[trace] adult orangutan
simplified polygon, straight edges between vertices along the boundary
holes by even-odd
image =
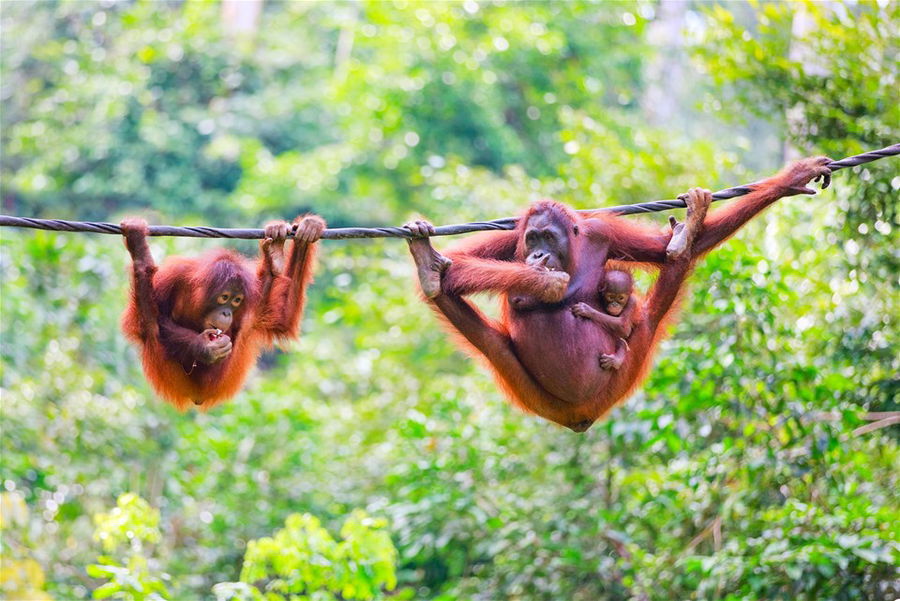
[[[434,251],[427,236],[434,232],[426,221],[407,224],[414,237],[409,241],[424,295],[472,354],[483,357],[510,400],[521,408],[576,431],[584,431],[628,396],[644,378],[687,276],[698,257],[720,244],[771,203],[785,196],[816,193],[806,185],[821,178],[823,189],[830,183],[829,159],[821,157],[798,161],[771,178],[755,184],[752,193],[705,217],[711,194],[694,189],[687,196],[688,211],[685,224],[674,223],[669,233],[619,217],[605,216],[584,217],[559,202],[541,201],[531,206],[513,231],[479,234],[443,256]],[[662,269],[645,303],[644,314],[629,338],[630,350],[618,370],[603,369],[595,353],[613,354],[617,338],[603,325],[576,317],[571,308],[579,303],[595,304],[608,259],[641,263]],[[500,323],[489,322],[464,296],[484,291],[501,294],[502,307]],[[511,300],[523,296],[536,298],[540,305],[517,308]]]
[[[305,301],[305,290],[311,279],[317,242],[326,224],[318,216],[308,215],[297,220],[289,257],[285,266],[284,245],[292,226],[284,222],[272,222],[265,226],[266,239],[260,242],[260,260],[256,263],[228,249],[212,250],[199,257],[169,257],[160,268],[155,265],[147,242],[148,226],[144,220],[133,218],[121,222],[122,231],[133,262],[133,280],[129,303],[122,317],[122,328],[127,338],[139,346],[144,373],[151,385],[161,397],[183,410],[192,402],[205,410],[237,394],[262,349],[277,340],[297,337]]]

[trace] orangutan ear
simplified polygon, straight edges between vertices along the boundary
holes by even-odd
[[[573,229],[573,233],[576,237],[579,233],[579,229],[578,225],[574,225]]]

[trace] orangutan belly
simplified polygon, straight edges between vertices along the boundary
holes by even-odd
[[[616,340],[601,326],[589,320],[574,316],[570,311],[571,302],[567,302],[564,306],[512,313],[509,322],[510,334],[514,349],[520,361],[532,376],[546,391],[560,399],[575,404],[585,403],[593,400],[610,386],[612,372],[600,368],[599,359],[600,353],[614,353]]]

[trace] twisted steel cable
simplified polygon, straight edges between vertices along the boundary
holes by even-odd
[[[98,222],[83,222],[49,219],[41,219],[0,215],[0,226],[59,231],[82,232],[121,235],[121,228],[117,224]],[[265,238],[263,229],[219,228],[204,226],[179,226],[158,225],[149,227],[150,236],[169,236],[211,238],[260,239]],[[322,238],[332,240],[366,238],[411,238],[410,233],[402,227],[383,227],[373,228],[351,227],[347,228],[328,228],[323,233]],[[658,212],[685,207],[685,201],[676,199],[655,201],[579,211],[583,213],[607,212],[616,215],[625,215]],[[435,236],[447,236],[479,231],[500,230],[513,230],[518,217],[509,217],[493,220],[435,227]],[[855,166],[892,156],[900,155],[900,143],[828,163],[828,167],[833,171]],[[712,195],[714,201],[733,198],[748,194],[754,184],[747,184],[718,191]]]

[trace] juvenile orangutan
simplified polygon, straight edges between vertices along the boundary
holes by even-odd
[[[261,350],[276,340],[297,337],[304,306],[306,288],[311,280],[316,244],[325,228],[325,222],[317,216],[309,215],[298,219],[294,227],[289,258],[285,262],[284,247],[292,226],[284,221],[269,223],[265,229],[266,239],[260,242],[260,258],[256,263],[229,249],[212,250],[199,257],[170,257],[159,268],[154,262],[147,242],[148,226],[144,219],[130,218],[121,223],[125,244],[132,258],[132,288],[128,304],[122,317],[122,328],[126,338],[138,345],[145,375],[157,394],[181,410],[193,404],[206,409],[235,395],[240,389]]]

